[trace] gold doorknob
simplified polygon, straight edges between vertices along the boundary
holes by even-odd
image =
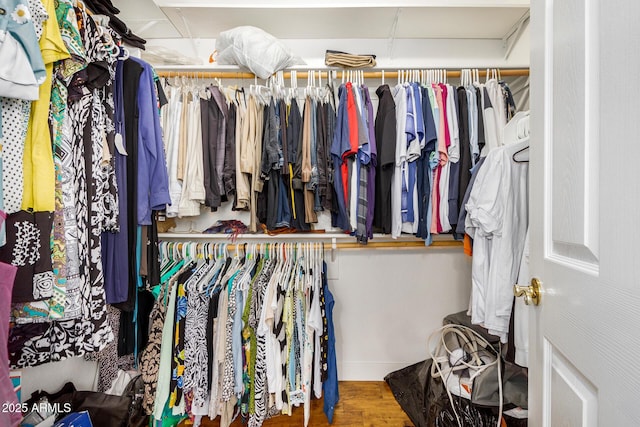
[[[531,284],[527,286],[514,285],[513,290],[515,297],[519,297],[524,296],[524,300],[526,305],[539,305],[541,298],[541,286],[542,282],[536,278],[531,278]]]

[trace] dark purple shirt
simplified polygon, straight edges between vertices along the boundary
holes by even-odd
[[[107,304],[113,304],[125,302],[128,298],[129,266],[128,230],[127,177],[127,158],[115,149],[115,170],[119,201],[119,218],[120,230],[116,232],[103,232],[102,237],[102,259],[104,275],[104,285]],[[116,134],[122,135],[123,145],[126,147],[124,121],[123,88],[123,61],[117,61],[114,88],[114,120]]]
[[[377,147],[375,135],[373,111],[373,107],[368,89],[364,90],[365,106],[367,110],[367,125],[369,138],[370,161],[369,170],[367,192],[367,215],[366,226],[368,238],[373,238],[373,224],[375,204],[375,192],[377,157]]]

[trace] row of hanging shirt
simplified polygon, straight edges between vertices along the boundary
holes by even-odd
[[[244,255],[238,250],[232,255],[226,251],[226,245],[162,242],[160,246],[162,279],[151,321],[153,325],[148,345],[142,353],[140,367],[145,379],[145,410],[159,421],[173,415],[188,414],[198,426],[203,416],[220,417],[220,425],[228,426],[239,413],[250,426],[260,426],[264,420],[277,414],[291,414],[293,406],[304,405],[305,427],[310,419],[310,401],[313,396],[320,399],[324,388],[326,413],[330,421],[337,401],[337,377],[332,316],[333,298],[327,284],[322,244],[266,244],[245,246]]]
[[[465,229],[457,229],[461,204],[468,185],[473,165],[490,150],[502,144],[501,129],[515,112],[515,105],[508,86],[498,79],[497,72],[483,84],[471,77],[471,70],[463,70],[462,84],[456,87],[446,83],[446,72],[400,72],[397,85],[392,88],[384,84],[375,91],[379,99],[375,123],[368,103],[366,87],[348,82],[340,86],[336,128],[331,149],[334,175],[333,183],[339,208],[334,217],[333,225],[356,235],[359,241],[364,242],[377,230],[397,238],[402,233],[413,234],[431,243],[433,234],[456,232],[461,237]]]
[[[171,205],[167,207],[167,217],[198,216],[202,205],[216,211],[224,201],[233,201],[233,210],[250,212],[250,232],[258,232],[262,223],[267,230],[290,228],[308,231],[317,220],[317,212],[332,209],[332,197],[329,180],[328,142],[333,134],[335,114],[330,90],[314,79],[301,94],[297,87],[297,79],[293,71],[292,86],[285,89],[282,74],[269,81],[269,86],[251,85],[249,89],[222,86],[219,81],[205,87],[196,80],[164,81],[169,103],[162,111],[171,199]],[[302,94],[302,106],[298,98]]]
[[[515,109],[510,89],[496,74],[483,83],[471,77],[471,70],[464,70],[462,86],[455,87],[446,83],[446,72],[407,72],[393,89],[383,84],[376,92],[379,101],[375,120],[373,99],[360,73],[355,72],[356,82],[343,82],[339,87],[315,85],[315,77],[311,77],[300,101],[296,74],[292,72],[291,88],[285,88],[281,73],[266,86],[253,85],[248,89],[223,86],[218,82],[205,88],[195,80],[175,81],[166,85],[170,101],[162,112],[172,200],[167,216],[194,216],[200,214],[202,205],[215,210],[226,200],[233,201],[234,210],[250,210],[250,232],[258,231],[261,223],[268,231],[288,227],[306,231],[316,222],[320,211],[331,211],[331,225],[353,234],[364,244],[377,231],[398,237],[402,232],[414,234],[431,242],[431,234],[455,232],[462,199],[473,166],[486,143],[486,151],[501,144],[500,130]]]

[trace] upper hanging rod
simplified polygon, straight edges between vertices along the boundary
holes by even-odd
[[[254,79],[255,75],[253,73],[237,71],[194,71],[178,70],[174,71],[166,70],[157,70],[158,77],[187,77],[207,79],[209,78],[232,79]],[[397,78],[400,71],[364,71],[364,79]],[[497,72],[502,77],[508,77],[529,76],[529,68],[521,69],[498,69]],[[447,70],[446,73],[447,78],[459,78],[461,75],[461,70]],[[297,79],[307,79],[310,72],[306,71],[296,71]],[[320,71],[315,74],[320,73],[323,79],[328,78],[329,71]],[[485,77],[487,73],[487,69],[479,69],[479,77]],[[284,72],[284,78],[287,79],[291,77],[291,72]],[[338,78],[344,70],[336,70]],[[489,69],[490,74],[496,69]],[[415,70],[409,68],[408,70]]]

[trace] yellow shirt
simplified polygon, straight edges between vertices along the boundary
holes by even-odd
[[[62,40],[56,14],[54,0],[42,0],[49,17],[44,23],[44,29],[39,43],[46,70],[46,79],[39,89],[39,99],[33,102],[27,131],[23,161],[24,169],[24,190],[22,204],[22,209],[32,209],[36,211],[55,211],[55,174],[51,140],[48,121],[52,83],[52,75],[54,62],[71,57]]]

